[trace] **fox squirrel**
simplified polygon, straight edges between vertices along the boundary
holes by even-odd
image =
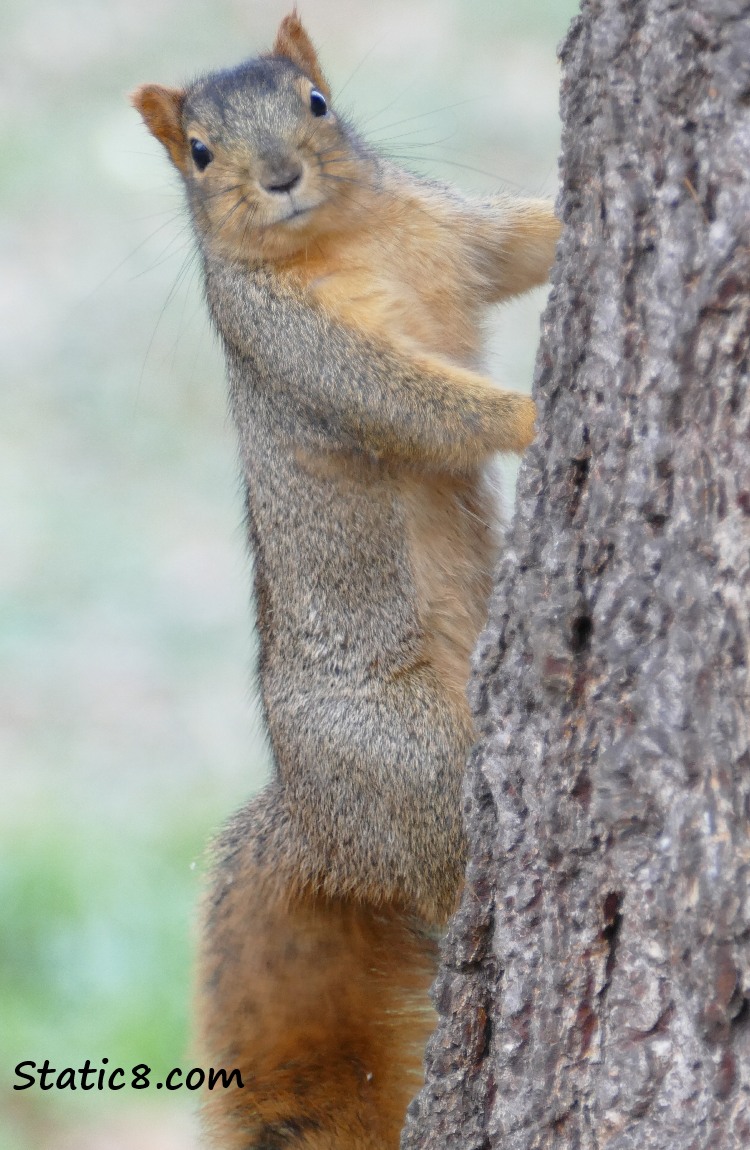
[[[247,524],[254,557],[262,703],[276,767],[272,784],[235,816],[220,838],[204,923],[199,998],[201,1042],[211,1064],[241,1069],[245,1089],[214,1092],[205,1102],[207,1126],[216,1146],[246,1150],[395,1150],[409,1100],[420,1086],[423,1047],[434,1020],[427,993],[437,967],[437,935],[456,905],[465,859],[460,780],[474,731],[465,693],[472,648],[484,621],[498,539],[486,465],[496,451],[522,451],[532,439],[535,405],[526,395],[499,389],[478,371],[481,320],[487,306],[544,281],[552,261],[559,225],[547,201],[499,197],[476,201],[395,168],[368,147],[335,111],[312,44],[295,12],[282,21],[272,53],[198,80],[183,91],[145,84],[131,97],[149,129],[164,145],[182,177],[204,266],[209,309],[223,341],[247,486]]]

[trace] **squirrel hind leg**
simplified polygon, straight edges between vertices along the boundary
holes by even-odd
[[[235,852],[231,882],[222,886],[220,913],[211,912],[209,937],[204,948],[200,1010],[201,1044],[209,1066],[240,1071],[244,1088],[215,1089],[205,1096],[206,1127],[215,1146],[230,1150],[397,1150],[407,1106],[421,1085],[424,1045],[435,1021],[427,992],[437,966],[437,944],[398,911],[314,895],[280,893],[276,873],[270,873],[256,843],[247,843],[247,851]]]

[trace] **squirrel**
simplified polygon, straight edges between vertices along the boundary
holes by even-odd
[[[203,263],[208,308],[223,343],[246,483],[248,534],[253,555],[262,706],[276,769],[271,783],[231,820],[218,841],[204,918],[198,993],[200,1042],[212,1065],[240,1069],[245,1088],[213,1092],[204,1105],[212,1144],[234,1150],[396,1150],[408,1103],[421,1084],[423,1046],[435,1020],[427,992],[437,970],[438,938],[459,897],[466,853],[461,807],[462,774],[475,731],[465,693],[472,649],[484,622],[500,532],[487,466],[498,451],[522,452],[532,439],[535,410],[531,397],[498,387],[480,371],[482,320],[489,306],[546,280],[560,227],[548,201],[500,196],[475,200],[394,167],[366,144],[335,109],[314,48],[295,10],[282,21],[271,53],[197,80],[184,90],[144,84],[130,99],[181,175]]]

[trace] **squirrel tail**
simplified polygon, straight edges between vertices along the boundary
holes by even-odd
[[[368,906],[350,899],[331,899],[310,891],[292,894],[279,883],[279,847],[267,833],[269,792],[243,813],[244,830],[255,821],[254,831],[238,844],[235,830],[229,858],[218,871],[203,962],[200,1005],[201,1043],[213,1069],[240,1070],[243,1086],[207,1091],[204,1107],[208,1134],[224,1150],[397,1150],[407,1106],[421,1085],[424,1047],[435,1020],[427,993],[437,967],[437,946],[433,938],[396,908]]]

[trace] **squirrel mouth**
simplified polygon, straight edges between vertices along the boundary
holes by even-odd
[[[291,207],[291,212],[278,222],[282,224],[292,222],[301,217],[306,216],[309,212],[313,210],[313,206],[304,206],[296,204],[292,200]]]
[[[292,204],[290,209],[286,215],[260,226],[263,230],[294,225],[312,212],[317,205],[302,206]]]
[[[304,202],[295,201],[290,195],[285,205],[277,204],[274,214],[279,213],[276,218],[268,220],[264,223],[256,222],[255,226],[261,230],[294,226],[299,222],[303,220],[320,206],[319,202]],[[283,216],[281,210],[285,211]]]

